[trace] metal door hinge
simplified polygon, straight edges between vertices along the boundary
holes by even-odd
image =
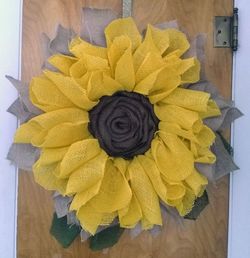
[[[233,51],[236,51],[238,47],[238,8],[234,8],[233,15],[234,16],[215,16],[214,23],[214,47],[223,48],[232,48]]]

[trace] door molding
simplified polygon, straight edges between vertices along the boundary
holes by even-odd
[[[17,216],[17,201],[18,177],[17,168],[11,164],[6,158],[9,147],[13,140],[13,136],[18,124],[17,119],[12,115],[6,111],[10,105],[17,97],[17,93],[13,86],[6,80],[5,75],[7,74],[19,79],[21,75],[21,48],[22,26],[22,0],[0,0],[0,30],[1,32],[0,45],[0,123],[1,132],[0,133],[0,210],[0,256],[8,258],[16,257]]]
[[[250,82],[249,77],[250,69],[250,65],[249,61],[250,53],[249,43],[250,39],[249,21],[250,5],[249,0],[235,0],[235,6],[239,8],[239,49],[234,53],[233,62],[233,72],[232,93],[232,97],[236,105],[245,115],[234,123],[232,127],[232,144],[234,148],[234,158],[236,163],[241,169],[230,175],[229,217],[228,248],[228,258],[245,258],[250,257],[250,248],[249,243],[250,225],[249,221],[250,209],[249,201],[250,197],[250,171],[249,164],[250,144],[248,134],[250,131]]]

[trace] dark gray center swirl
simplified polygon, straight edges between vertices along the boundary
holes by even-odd
[[[98,139],[100,145],[107,153],[109,155],[113,157],[121,157],[126,159],[130,159],[137,155],[145,153],[151,147],[151,142],[158,127],[159,120],[154,113],[153,107],[148,98],[140,94],[132,92],[120,91],[111,96],[105,96],[101,98],[99,103],[93,109],[89,111],[89,131],[94,137]]]

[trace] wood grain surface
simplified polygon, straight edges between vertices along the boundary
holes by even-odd
[[[34,182],[32,174],[21,172],[19,178],[18,223],[18,258],[97,258],[101,257],[120,258],[227,258],[228,198],[228,178],[224,178],[215,185],[210,185],[208,191],[210,200],[210,204],[204,211],[197,221],[186,221],[182,225],[171,218],[167,219],[160,235],[155,238],[145,232],[132,241],[127,232],[122,237],[119,244],[103,253],[89,251],[87,243],[81,243],[79,238],[67,249],[63,249],[49,233],[53,209],[51,193],[46,191]],[[218,15],[232,15],[233,0],[134,0],[133,9],[133,15],[141,31],[149,23],[153,24],[176,19],[191,37],[201,32],[207,33],[206,52],[206,75],[220,90],[225,97],[230,98],[231,94],[231,73],[232,55],[230,49],[217,49],[213,48],[212,34],[213,30],[213,16]],[[43,53],[41,43],[41,34],[44,32],[50,36],[54,35],[56,26],[59,22],[66,27],[71,27],[79,33],[81,11],[82,7],[110,8],[121,14],[121,0],[24,0],[23,15],[22,75],[22,80],[28,81],[34,76],[40,74],[43,61]]]

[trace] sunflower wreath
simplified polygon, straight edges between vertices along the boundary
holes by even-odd
[[[238,168],[231,159],[232,150],[219,131],[228,127],[233,120],[241,116],[241,112],[230,102],[224,100],[210,83],[204,79],[204,74],[200,80],[201,65],[197,57],[202,57],[202,41],[199,35],[190,46],[185,34],[178,29],[176,23],[170,22],[155,26],[148,25],[143,38],[139,32],[132,18],[118,19],[112,11],[84,8],[84,13],[82,37],[78,37],[72,30],[67,30],[59,25],[56,37],[51,41],[45,34],[46,58],[43,74],[32,79],[29,86],[8,76],[21,95],[8,110],[20,119],[21,125],[17,130],[8,157],[22,169],[33,170],[35,181],[46,189],[55,191],[54,198],[56,211],[50,231],[66,248],[80,232],[83,241],[90,238],[90,246],[94,251],[114,245],[125,228],[133,231],[148,230],[152,232],[164,223],[163,215],[165,211],[177,210],[180,216],[189,219],[196,219],[209,201],[205,190],[209,180],[215,180]]]

